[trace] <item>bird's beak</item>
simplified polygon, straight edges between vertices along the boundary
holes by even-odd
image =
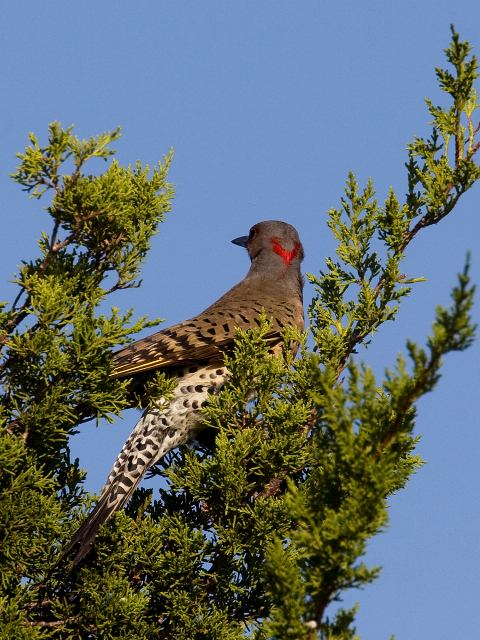
[[[231,241],[232,243],[242,247],[247,248],[247,245],[249,238],[248,236],[242,236],[237,238],[236,238]]]

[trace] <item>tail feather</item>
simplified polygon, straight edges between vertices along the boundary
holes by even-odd
[[[127,493],[118,492],[118,484],[111,485],[108,491],[104,491],[102,496],[87,519],[80,527],[75,534],[64,552],[65,556],[67,554],[78,545],[78,549],[71,565],[76,566],[89,553],[93,546],[94,540],[101,525],[108,521],[113,514],[118,510],[122,508],[131,496],[141,480],[140,475],[133,483]]]
[[[80,527],[71,540],[65,553],[69,553],[74,548],[78,545],[80,545],[74,558],[72,566],[76,566],[90,551],[93,546],[94,540],[101,525],[108,521],[113,514],[124,506],[131,496],[142,479],[147,467],[143,466],[143,473],[130,474],[126,466],[120,471],[121,475],[112,482],[106,485],[103,490],[100,498],[95,507],[87,519]]]
[[[155,409],[146,411],[123,447],[114,464],[106,483],[101,492],[100,497],[94,509],[77,531],[62,553],[62,559],[78,546],[73,562],[74,567],[88,554],[92,547],[99,527],[110,519],[115,512],[123,507],[135,490],[142,479],[146,471],[170,450],[188,439],[179,431],[170,429],[161,421],[166,419],[163,412]]]
[[[109,517],[113,511],[108,508],[108,498],[106,498],[98,502],[93,511],[77,531],[66,547],[63,552],[63,556],[67,555],[75,548],[80,545],[71,566],[76,566],[89,552],[92,548],[94,539],[99,528]]]

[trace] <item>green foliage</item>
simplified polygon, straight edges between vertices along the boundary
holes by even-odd
[[[402,488],[422,462],[415,454],[415,404],[420,397],[436,387],[444,355],[467,348],[475,337],[470,318],[474,289],[470,283],[468,261],[453,290],[450,308],[439,307],[425,348],[408,341],[404,355],[377,380],[369,367],[353,357],[359,344],[366,344],[385,321],[394,320],[401,302],[420,278],[405,278],[400,266],[407,248],[419,232],[452,212],[459,197],[480,178],[474,125],[476,60],[452,29],[452,43],[445,53],[454,70],[436,70],[440,86],[450,97],[453,106],[435,107],[427,100],[434,127],[430,139],[416,138],[409,148],[408,189],[403,201],[391,190],[382,206],[376,201],[372,182],[361,188],[351,173],[340,208],[329,211],[329,226],[337,240],[337,254],[317,276],[309,276],[316,289],[310,308],[310,329],[315,348],[310,352],[306,336],[287,330],[283,358],[271,356],[265,338],[269,328],[266,317],[256,332],[239,332],[234,353],[225,361],[231,373],[227,387],[204,408],[205,425],[216,441],[172,452],[152,471],[165,480],[153,503],[151,491],[137,490],[127,508],[100,530],[93,553],[74,572],[56,560],[92,500],[84,493],[78,461],[69,460],[67,438],[86,420],[112,417],[139,399],[136,388],[110,379],[110,350],[150,323],[143,318],[131,324],[132,314],[97,310],[112,291],[138,285],[139,269],[152,235],[169,207],[172,191],[165,179],[170,157],[152,173],[140,166],[124,169],[113,161],[101,175],[84,174],[84,165],[96,158],[108,159],[119,131],[82,141],[57,124],[51,125],[48,144],[43,148],[33,135],[13,178],[35,198],[52,195],[47,210],[52,220],[52,231],[40,239],[40,257],[23,265],[16,279],[20,291],[13,305],[0,305],[0,540],[0,638],[141,638],[238,640],[247,636],[258,640],[305,639],[354,640],[356,608],[329,613],[328,607],[348,589],[366,586],[380,571],[361,562],[369,539],[387,525],[387,499]],[[141,401],[171,392],[171,381],[159,373],[146,378]],[[292,346],[299,345],[300,356],[294,359]]]
[[[33,133],[25,153],[19,155],[21,162],[13,178],[35,197],[50,193],[51,200],[47,208],[53,227],[51,234],[41,234],[39,258],[23,264],[15,280],[20,288],[13,306],[0,314],[2,360],[0,366],[0,382],[5,383],[0,406],[7,417],[8,429],[24,437],[46,468],[53,471],[60,463],[68,434],[79,423],[92,417],[106,418],[126,407],[125,388],[109,379],[110,365],[109,349],[126,341],[128,335],[153,324],[142,317],[130,327],[131,312],[123,315],[114,307],[108,314],[98,313],[98,308],[107,295],[115,290],[135,286],[141,262],[149,246],[150,239],[170,205],[172,190],[165,179],[171,155],[149,175],[148,167],[121,168],[114,161],[101,176],[83,174],[85,163],[95,157],[106,158],[113,153],[109,145],[120,136],[118,131],[81,141],[69,129],[63,130],[57,122],[50,125],[48,145],[41,148]],[[60,171],[69,160],[73,162],[73,173],[61,175]],[[23,331],[16,329],[23,323]]]
[[[51,219],[52,230],[40,237],[38,258],[23,263],[17,276],[18,294],[12,305],[0,304],[0,530],[1,596],[11,597],[7,608],[2,608],[5,629],[10,624],[21,628],[25,613],[26,584],[43,579],[65,529],[70,509],[86,502],[77,460],[71,463],[67,444],[69,435],[75,433],[80,423],[94,418],[110,420],[129,404],[126,385],[111,380],[111,349],[128,341],[130,334],[157,323],[141,318],[131,323],[132,313],[120,314],[116,308],[100,313],[98,308],[112,291],[139,285],[136,280],[151,238],[169,208],[173,192],[166,180],[171,154],[150,173],[148,167],[121,168],[115,161],[101,175],[85,174],[86,164],[97,158],[106,159],[113,154],[110,144],[119,138],[119,130],[86,140],[79,140],[71,131],[54,122],[50,127],[47,144],[42,148],[33,133],[13,178],[35,198],[50,196],[46,209]],[[35,626],[30,632],[20,630],[18,637],[39,637]]]
[[[329,211],[329,226],[338,242],[337,251],[338,259],[328,258],[326,262],[327,269],[320,272],[320,277],[309,276],[317,291],[309,308],[315,344],[322,359],[341,371],[359,343],[368,344],[371,337],[384,322],[395,318],[401,299],[410,293],[412,285],[422,278],[405,278],[400,267],[406,249],[419,231],[440,221],[452,211],[458,200],[480,177],[480,167],[474,160],[480,144],[475,138],[479,128],[473,125],[472,116],[479,103],[473,82],[478,77],[476,56],[469,58],[470,44],[461,41],[452,26],[452,42],[446,50],[447,59],[454,67],[453,71],[436,69],[441,89],[451,95],[452,107],[433,107],[430,100],[425,101],[434,120],[432,135],[428,140],[417,137],[409,146],[409,160],[407,166],[408,189],[403,204],[391,189],[382,207],[377,201],[371,180],[362,191],[353,174],[349,175],[341,208]],[[449,154],[449,141],[454,137],[455,153]]]

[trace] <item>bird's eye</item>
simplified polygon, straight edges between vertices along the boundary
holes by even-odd
[[[256,229],[255,228],[251,228],[249,234],[249,240],[253,238],[256,232]]]

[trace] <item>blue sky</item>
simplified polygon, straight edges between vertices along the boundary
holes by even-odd
[[[405,148],[412,136],[428,134],[428,117],[422,100],[427,96],[439,103],[433,68],[444,63],[442,49],[448,45],[451,21],[480,55],[480,5],[477,0],[353,1],[334,2],[269,0],[128,3],[109,0],[76,3],[23,1],[3,4],[0,28],[1,150],[2,236],[0,299],[11,299],[15,289],[9,282],[21,259],[36,254],[39,231],[50,227],[40,202],[31,201],[7,178],[16,165],[15,153],[25,146],[29,130],[44,138],[48,123],[58,119],[84,137],[121,125],[124,136],[116,146],[120,162],[156,162],[172,145],[176,153],[170,177],[178,189],[173,210],[152,244],[140,289],[122,293],[114,303],[174,323],[199,312],[244,275],[247,267],[247,255],[229,243],[260,219],[283,219],[297,226],[306,248],[305,271],[317,273],[335,247],[326,225],[326,211],[337,204],[349,169],[363,182],[371,175],[381,198],[391,184],[401,195],[405,190]],[[420,402],[417,432],[423,436],[418,450],[428,463],[391,502],[391,524],[370,546],[367,561],[384,566],[380,579],[364,591],[347,594],[345,603],[360,602],[357,631],[363,639],[380,640],[395,634],[398,640],[460,637],[465,640],[479,637],[476,610],[480,588],[479,515],[478,510],[480,433],[476,405],[480,353],[478,342],[467,352],[449,357],[438,389]],[[364,357],[379,372],[403,349],[406,337],[422,341],[428,333],[436,303],[445,303],[468,249],[472,251],[472,275],[480,282],[478,201],[480,190],[478,186],[464,197],[455,213],[437,228],[428,229],[410,248],[403,270],[411,277],[426,276],[403,306],[397,321],[383,328]],[[136,417],[131,414],[114,426],[85,425],[72,446],[88,473],[88,488],[98,490]]]

